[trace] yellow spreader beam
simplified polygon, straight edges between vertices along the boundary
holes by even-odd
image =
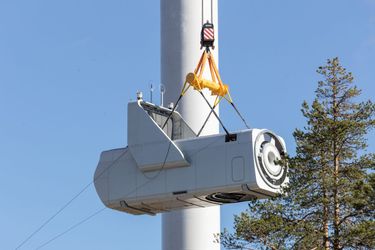
[[[221,98],[219,100],[223,98],[227,99],[230,103],[232,101],[230,97],[228,85],[222,83],[221,78],[219,73],[213,56],[209,50],[204,50],[197,66],[194,72],[188,73],[186,77],[186,82],[190,84],[194,89],[200,91],[205,88],[210,90],[211,94]],[[211,80],[205,79],[202,77],[207,61],[209,66],[211,76]]]
[[[200,93],[210,107],[211,111],[208,115],[205,122],[202,127],[198,132],[197,136],[199,136],[212,113],[216,116],[223,128],[229,137],[229,133],[224,126],[215,111],[215,109],[222,100],[223,99],[227,100],[232,106],[243,121],[248,129],[249,127],[245,120],[239,112],[234,103],[230,95],[228,85],[223,84],[217,67],[213,56],[208,46],[203,52],[198,64],[194,71],[187,74],[181,93],[174,106],[171,113],[172,114],[182,97],[183,97],[190,87],[192,87]],[[212,106],[211,105],[202,92],[203,89],[207,89],[211,91],[211,95],[216,96],[215,100]],[[207,60],[211,76],[211,80],[205,79],[203,78],[203,74]],[[171,115],[170,115],[165,122],[162,128],[166,125]]]
[[[201,90],[205,88],[209,89],[213,95],[221,96],[225,96],[228,92],[228,86],[224,84],[221,85],[213,81],[208,80],[206,79],[200,78],[194,73],[189,73],[186,77],[186,81],[196,90]]]

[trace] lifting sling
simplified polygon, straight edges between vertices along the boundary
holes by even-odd
[[[227,135],[227,138],[233,138],[223,124],[216,112],[215,109],[222,100],[223,99],[227,100],[235,110],[247,128],[250,128],[241,114],[235,105],[230,95],[228,85],[224,84],[221,79],[213,54],[211,52],[210,48],[214,49],[214,29],[213,24],[207,21],[202,27],[201,34],[201,45],[204,49],[197,66],[194,71],[187,74],[182,90],[170,114],[161,128],[164,128],[182,97],[183,97],[190,87],[199,92],[204,99],[211,110],[197,135],[199,136],[207,123],[212,113],[214,114],[220,123]],[[202,92],[203,89],[208,89],[211,93],[212,96],[216,96],[213,107]],[[211,80],[203,78],[203,74],[207,61],[211,77]]]

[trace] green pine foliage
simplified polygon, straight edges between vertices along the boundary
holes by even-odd
[[[221,242],[226,248],[248,249],[375,249],[375,154],[366,152],[366,135],[375,125],[375,105],[370,101],[362,102],[358,101],[361,92],[353,83],[353,76],[341,66],[338,58],[334,58],[327,61],[326,65],[318,68],[317,73],[321,74],[322,80],[318,84],[315,99],[311,105],[304,102],[301,110],[308,123],[303,129],[296,129],[293,135],[296,141],[296,155],[285,159],[289,167],[289,186],[285,188],[283,194],[269,200],[257,200],[249,203],[249,208],[244,212],[234,217],[234,233],[230,233],[226,230],[220,235]]]

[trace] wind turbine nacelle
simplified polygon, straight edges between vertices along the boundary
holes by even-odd
[[[232,134],[229,139],[227,135],[221,134],[197,137],[178,113],[152,104],[139,100],[128,104],[128,147],[106,151],[102,152],[94,178],[95,187],[100,198],[107,207],[133,214],[155,214],[179,209],[205,207],[252,200],[252,199],[272,197],[281,191],[281,187],[288,182],[286,167],[282,166],[277,162],[286,151],[284,140],[268,130],[254,129],[243,130]],[[170,118],[163,130],[162,127],[170,114]]]

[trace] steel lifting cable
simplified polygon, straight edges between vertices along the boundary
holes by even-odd
[[[213,25],[213,0],[211,0],[211,22]]]
[[[237,113],[244,123],[247,128],[250,129],[250,127],[247,123],[246,121],[237,108],[234,103],[235,102],[230,102],[230,103]]]
[[[218,99],[220,98],[216,97],[214,104],[211,110],[210,111],[210,112],[206,118],[206,119],[201,128],[197,134],[197,136],[198,138],[206,125],[213,111],[217,106],[218,104],[221,100],[218,101]]]
[[[201,16],[201,22],[203,26],[204,22],[204,1],[206,0],[202,0],[201,3],[202,4],[201,9],[202,9]],[[210,5],[211,15],[211,23],[213,23],[213,0],[210,1],[211,7]]]
[[[212,107],[210,112],[206,118],[206,119],[204,123],[199,131],[197,135],[198,138],[206,125],[211,115],[216,107],[217,107],[218,103],[216,104]],[[236,112],[244,123],[247,129],[250,129],[250,127],[247,123],[246,121],[238,110],[233,102],[230,102],[230,103],[235,110]]]
[[[188,83],[192,85],[196,90],[200,91],[204,88],[207,88],[211,91],[212,95],[216,95],[216,98],[213,107],[210,106],[211,110],[206,119],[203,125],[199,131],[197,135],[198,136],[200,135],[207,123],[212,113],[214,113],[217,118],[218,116],[213,111],[223,98],[229,102],[245,125],[248,129],[250,128],[246,121],[237,108],[232,99],[230,95],[229,88],[227,85],[223,84],[217,67],[213,56],[208,46],[204,51],[194,72],[195,73],[189,73],[187,76]],[[203,72],[205,68],[206,61],[208,61],[210,71],[211,75],[212,81],[202,79]],[[221,125],[223,123],[220,121]]]
[[[207,99],[204,95],[202,91],[199,91],[199,92],[206,102],[208,106],[209,106],[211,110],[210,114],[213,113],[218,120],[224,130],[228,137],[229,135],[230,137],[230,134],[219,117],[212,106],[211,105]],[[200,131],[200,133],[202,129],[203,131],[203,127]],[[207,121],[204,123],[206,124]],[[207,120],[209,119],[205,119]]]
[[[178,104],[187,91],[191,86],[200,93],[200,94],[204,99],[211,110],[206,119],[203,125],[197,134],[198,137],[203,130],[207,123],[212,113],[213,113],[218,120],[220,124],[223,128],[228,137],[230,134],[219,117],[215,111],[216,106],[220,103],[222,99],[226,99],[231,105],[244,123],[246,128],[250,128],[246,121],[237,108],[234,103],[232,99],[228,90],[228,86],[222,83],[216,64],[214,60],[213,56],[208,48],[206,48],[203,53],[196,68],[193,73],[188,74],[184,83],[180,94],[176,102],[166,120],[161,127],[163,130],[176,109]],[[216,94],[216,98],[213,107],[209,102],[202,92],[202,89],[206,87],[211,90],[212,94]],[[202,75],[205,68],[205,64],[208,59],[211,75],[213,82],[202,80]],[[214,85],[216,79],[218,81],[218,85]]]
[[[187,85],[187,81],[185,81],[181,93],[178,98],[175,105],[173,107],[165,122],[164,123],[161,128],[164,129],[169,120],[173,114],[173,113],[177,107],[177,105],[190,87],[192,85]],[[227,135],[229,136],[230,134],[217,114],[214,110],[216,106],[216,103],[213,108],[201,90],[200,89],[199,92],[210,108],[211,109],[210,114],[214,113],[215,116],[218,120],[220,124],[224,130]],[[202,132],[203,128],[199,131],[198,136]],[[208,117],[204,124],[206,124],[209,117]]]

